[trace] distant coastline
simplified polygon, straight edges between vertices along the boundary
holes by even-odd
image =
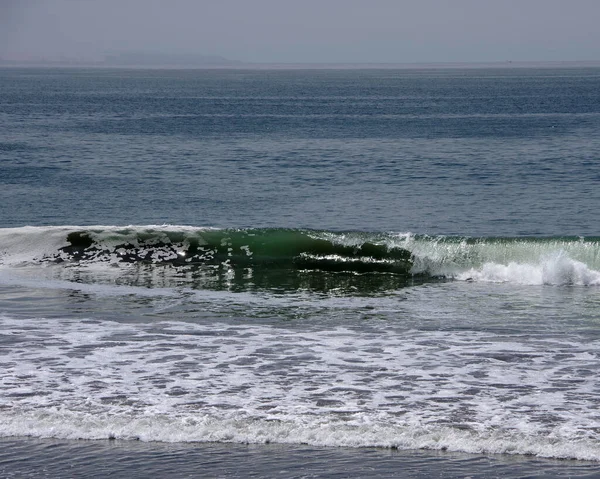
[[[168,68],[215,68],[230,67],[243,64],[241,62],[214,55],[200,55],[186,54],[172,55],[152,53],[119,53],[115,54],[108,54],[94,59],[84,58],[60,57],[51,58],[41,57],[28,57],[24,55],[15,55],[8,58],[0,58],[0,66],[27,67],[68,67],[91,68],[155,68],[159,69]]]
[[[0,58],[0,67],[39,68],[118,68],[141,69],[238,69],[279,70],[324,69],[465,69],[492,68],[573,68],[600,67],[600,60],[596,61],[504,61],[482,62],[418,62],[404,63],[358,62],[354,63],[334,62],[267,62],[261,63],[245,62],[214,55],[170,55],[151,53],[119,53],[109,54],[96,60],[73,58],[27,58],[16,56],[9,58]]]
[[[335,69],[346,70],[359,69],[382,69],[399,70],[403,69],[407,70],[432,69],[476,69],[507,68],[587,68],[600,67],[600,61],[559,61],[547,62],[535,61],[525,62],[500,61],[496,62],[450,62],[396,63],[283,63],[245,63],[241,62],[232,68],[253,69],[278,70]]]

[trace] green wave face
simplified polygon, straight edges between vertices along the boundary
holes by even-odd
[[[57,261],[74,261],[95,262],[113,260],[130,263],[163,264],[199,266],[226,264],[234,268],[243,267],[281,267],[332,271],[365,272],[389,272],[408,275],[412,265],[410,253],[405,249],[376,242],[367,236],[352,243],[344,242],[344,235],[328,234],[307,231],[280,229],[224,230],[202,230],[195,232],[170,230],[132,230],[127,229],[108,233],[84,230],[71,232],[67,236],[68,246],[63,247],[53,259]]]
[[[142,276],[147,278],[160,269],[163,278],[168,275],[169,281],[162,286],[185,285],[200,289],[225,289],[241,290],[257,289],[280,290],[347,291],[360,294],[400,288],[412,282],[412,262],[410,252],[403,248],[386,242],[384,237],[372,234],[323,232],[287,229],[239,229],[235,230],[139,228],[118,229],[85,229],[69,232],[66,237],[67,243],[55,253],[44,257],[45,262],[82,265],[104,263],[133,266],[138,282]]]
[[[283,291],[308,290],[329,292],[333,290],[355,294],[370,294],[428,281],[442,281],[454,279],[532,284],[600,284],[600,238],[555,237],[551,238],[474,238],[385,233],[319,231],[294,229],[216,229],[170,226],[151,227],[135,226],[123,228],[109,227],[65,227],[0,229],[0,265],[10,263],[12,256],[20,258],[21,263],[54,265],[60,277],[81,279],[92,264],[94,274],[87,274],[88,281],[98,281],[103,266],[122,283],[169,287],[184,286],[202,289],[224,289],[244,291],[259,289]],[[30,256],[23,252],[24,245],[31,248]]]

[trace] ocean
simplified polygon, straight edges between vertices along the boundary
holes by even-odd
[[[15,477],[598,477],[600,466],[600,67],[510,67],[493,68],[144,70],[140,69],[0,68],[0,477]]]

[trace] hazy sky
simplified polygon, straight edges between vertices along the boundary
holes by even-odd
[[[230,59],[253,62],[451,62],[600,60],[600,0],[211,0],[0,0],[0,57],[93,57],[125,51],[219,55]]]

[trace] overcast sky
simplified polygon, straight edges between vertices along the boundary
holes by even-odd
[[[397,63],[430,62],[545,61],[600,61],[600,0],[211,0],[0,0],[0,57],[94,57],[126,51],[213,55],[249,62],[386,62]]]

